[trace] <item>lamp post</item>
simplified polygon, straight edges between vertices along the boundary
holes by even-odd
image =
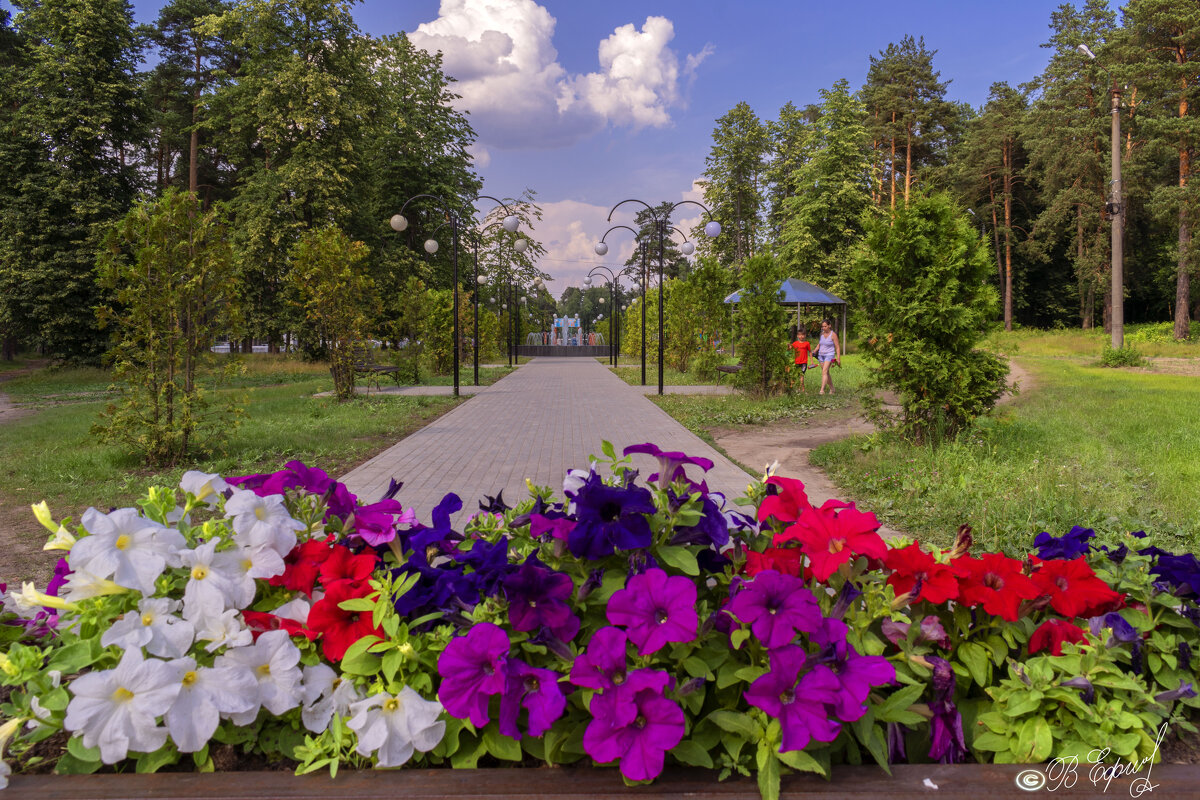
[[[619,277],[630,273],[636,266],[631,266],[614,273],[612,269],[604,265],[595,265],[583,280],[584,288],[590,288],[592,284],[592,278],[598,271],[608,275],[612,302],[610,314],[610,362],[614,367],[618,365],[619,353],[619,348],[616,325],[618,325]],[[603,303],[605,298],[601,297],[599,302]],[[643,337],[643,354],[644,352],[644,335]]]
[[[663,281],[665,240],[668,229],[675,230],[669,223],[670,216],[676,208],[687,204],[695,205],[702,209],[709,220],[704,229],[705,235],[712,239],[721,234],[721,224],[713,219],[711,211],[698,201],[684,200],[672,204],[661,210],[661,214],[644,201],[636,199],[625,199],[611,208],[606,221],[611,222],[612,215],[621,206],[630,202],[638,203],[645,207],[653,222],[658,235],[659,250],[658,335],[658,395],[663,395],[664,359],[664,346]],[[596,252],[601,255],[608,251],[602,237],[601,242],[596,245]],[[680,250],[689,256],[695,247],[688,241]],[[645,338],[643,324],[643,348]]]
[[[509,212],[502,221],[489,223],[481,229],[475,232],[473,245],[474,259],[474,274],[476,286],[481,285],[478,260],[479,246],[487,232],[493,228],[499,226],[509,233],[516,233],[519,227],[519,217]],[[473,323],[474,327],[473,344],[473,371],[474,385],[479,386],[478,293],[477,287],[473,292]],[[517,237],[513,243],[513,248],[516,253],[524,253],[528,246],[528,240],[523,237]],[[490,196],[480,195],[478,199],[487,199],[492,200],[508,212],[509,208],[505,203]]]
[[[1096,56],[1087,45],[1081,44],[1076,48],[1104,70],[1111,80],[1110,93],[1111,135],[1111,167],[1110,198],[1105,207],[1112,221],[1111,240],[1112,259],[1111,280],[1111,347],[1120,350],[1123,346],[1123,234],[1125,212],[1122,196],[1120,141],[1120,102],[1122,90],[1113,74],[1096,60]]]
[[[396,232],[403,232],[408,228],[409,220],[403,213],[414,200],[428,199],[440,207],[445,220],[444,224],[450,224],[452,235],[453,294],[452,347],[453,393],[455,397],[460,396],[459,361],[460,336],[459,327],[459,268],[458,261],[459,219],[444,198],[433,194],[423,193],[409,198],[402,206],[399,212],[391,217],[390,225]],[[506,231],[516,232],[519,227],[519,219],[514,215],[508,215],[503,222]],[[435,254],[439,248],[437,240],[429,237],[424,243],[424,250],[431,255]],[[479,197],[493,200],[499,204],[504,205],[500,200],[481,194]]]

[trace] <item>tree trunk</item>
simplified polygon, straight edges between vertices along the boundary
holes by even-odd
[[[4,336],[0,342],[0,347],[2,347],[2,356],[3,360],[12,362],[15,358],[17,353],[17,338],[10,336]]]
[[[1188,303],[1190,294],[1189,253],[1191,236],[1188,216],[1187,185],[1190,175],[1190,155],[1188,141],[1180,141],[1179,154],[1179,175],[1180,197],[1178,240],[1176,300],[1173,335],[1176,340],[1188,339],[1190,322]],[[1188,114],[1188,102],[1187,98],[1188,82],[1186,76],[1182,81],[1179,115],[1182,120]],[[1186,55],[1181,48],[1175,56],[1181,64]]]
[[[906,203],[909,201],[911,182],[912,163],[911,154],[912,130],[912,125],[910,122],[906,128],[906,164],[904,190]]]
[[[896,112],[892,111],[892,120],[893,131],[890,137],[890,162],[889,160],[891,186],[890,197],[890,203],[893,217],[894,217],[896,194],[896,144],[894,130]]]
[[[1012,311],[1013,275],[1011,234],[1012,214],[1012,173],[1011,169],[1012,147],[1011,141],[1005,140],[1003,148],[1004,177],[1003,182],[1005,226],[1004,230],[1005,250],[1004,317],[1005,330],[1012,331]]]
[[[1003,261],[1002,263],[999,238],[999,229],[994,191],[994,184],[992,176],[989,173],[988,178],[989,200],[991,208],[992,220],[993,226],[992,233],[995,256],[995,260],[998,270],[998,284],[1003,292],[1004,280]]]
[[[194,53],[196,74],[195,78],[196,82],[194,87],[192,117],[192,128],[189,141],[189,192],[196,196],[198,189],[198,131],[196,127],[198,120],[201,95],[200,77],[201,67],[201,57],[199,43],[194,41]]]

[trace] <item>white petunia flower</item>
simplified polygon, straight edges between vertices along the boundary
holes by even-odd
[[[2,759],[4,750],[8,742],[20,727],[23,718],[14,718],[0,726],[0,790],[7,788],[9,776],[11,775],[11,767]]]
[[[385,692],[356,703],[352,708],[354,715],[346,724],[358,734],[357,752],[366,757],[377,751],[377,764],[381,767],[401,766],[410,759],[414,751],[428,752],[437,746],[445,732],[445,722],[438,719],[443,709],[440,703],[423,699],[417,692],[406,685],[395,698]]]
[[[90,507],[83,515],[82,522],[91,535],[79,539],[72,548],[72,565],[74,569],[90,572],[101,578],[111,578],[119,585],[138,590],[148,596],[155,593],[154,584],[184,543],[181,535],[139,515],[136,509],[130,508],[119,509],[106,515]]]
[[[167,658],[179,658],[187,652],[194,640],[195,633],[193,623],[171,615],[177,609],[178,603],[167,598],[148,598],[139,602],[137,614],[127,613],[102,634],[101,644],[106,647],[115,644],[123,649],[144,648],[152,655]]]
[[[47,594],[38,590],[32,582],[23,582],[20,590],[13,589],[6,593],[13,609],[21,618],[32,619],[44,608],[53,608],[61,610],[77,610],[77,606],[65,599]],[[10,603],[6,602],[6,607],[10,607]]]
[[[66,583],[59,589],[59,596],[68,602],[76,603],[82,600],[104,595],[118,594],[130,591],[130,589],[73,564],[73,571],[68,575]]]
[[[194,621],[196,632],[196,640],[210,642],[205,647],[206,651],[211,653],[222,647],[241,647],[253,643],[253,633],[243,624],[238,610],[229,609],[216,616],[208,616],[199,618]]]
[[[172,740],[181,752],[197,752],[207,744],[220,723],[220,715],[244,712],[257,708],[256,698],[258,689],[254,675],[246,668],[229,666],[209,668],[198,668],[194,659],[187,657],[169,662],[177,671],[181,688],[179,694],[164,717],[167,730]]]
[[[255,550],[265,548],[273,550],[283,558],[297,545],[296,531],[304,530],[307,526],[291,517],[284,503],[283,495],[260,497],[250,490],[235,490],[234,494],[225,504],[226,516],[231,518],[236,541],[243,546]]]
[[[227,574],[244,576],[242,580],[267,579],[283,574],[286,568],[284,558],[275,551],[269,548],[251,549],[240,545],[231,550],[223,551],[216,555],[215,561]]]
[[[144,659],[139,649],[126,650],[117,667],[111,670],[86,673],[73,681],[69,687],[74,696],[68,705],[64,726],[67,730],[83,733],[82,741],[85,747],[99,747],[102,761],[108,765],[124,759],[130,750],[138,752],[152,752],[165,745],[167,730],[156,724],[156,718],[173,703],[180,690],[177,671],[160,659]]]
[[[271,612],[277,617],[294,621],[306,627],[308,616],[311,610],[312,603],[302,595],[300,595]],[[314,597],[312,602],[315,602],[320,598]]]
[[[205,473],[194,470],[184,472],[179,486],[185,491],[193,495],[196,499],[204,502],[210,507],[215,508],[218,503],[220,494],[230,488],[228,483],[217,473]]]
[[[215,551],[221,539],[215,538],[191,550],[183,550],[180,554],[182,565],[190,570],[190,577],[184,592],[184,617],[196,623],[202,618],[218,616],[228,609],[243,609],[253,602],[255,591],[254,581],[243,572],[230,571],[228,559],[222,558]]]
[[[351,706],[363,699],[351,681],[342,679],[335,671],[326,664],[319,664],[304,667],[302,691],[302,720],[306,728],[315,733],[324,731],[335,713],[343,717],[349,717]]]
[[[70,551],[73,547],[77,540],[75,536],[69,532],[66,528],[60,525],[53,535],[43,547],[43,551],[61,550]]]
[[[298,665],[301,654],[286,631],[278,630],[262,634],[254,644],[229,650],[216,659],[215,666],[250,669],[257,681],[258,689],[253,709],[233,714],[229,717],[236,725],[247,725],[255,720],[260,705],[277,716],[299,705],[302,692],[301,684],[302,674]]]

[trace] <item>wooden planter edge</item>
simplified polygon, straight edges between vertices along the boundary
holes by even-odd
[[[164,773],[145,775],[13,775],[0,800],[111,800],[133,798],[140,800],[268,800],[377,800],[395,796],[410,800],[455,800],[463,798],[536,798],[540,800],[599,800],[636,797],[709,798],[716,800],[759,800],[756,782],[743,778],[718,781],[714,770],[670,769],[651,785],[627,787],[613,768],[564,767],[539,769],[434,769],[341,771],[334,780],[324,773],[298,777],[286,772]],[[891,777],[877,766],[835,766],[831,782],[814,775],[793,775],[783,778],[781,797],[826,798],[860,797],[905,798],[969,798],[1006,796],[1021,797],[1034,792],[1019,787],[1018,776],[1037,782],[1030,770],[1043,774],[1044,765],[895,765]],[[1112,793],[1113,797],[1131,796],[1134,781],[1145,781],[1139,793],[1155,798],[1200,796],[1200,765],[1158,764],[1135,775],[1116,775],[1108,785],[1103,774],[1090,773],[1094,765],[1080,764],[1075,771],[1075,783],[1053,781],[1040,790],[1064,796],[1091,797]]]

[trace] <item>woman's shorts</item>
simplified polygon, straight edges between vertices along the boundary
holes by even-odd
[[[835,356],[831,355],[827,357],[823,357],[819,354],[817,357],[818,362],[831,362],[835,360]]]

